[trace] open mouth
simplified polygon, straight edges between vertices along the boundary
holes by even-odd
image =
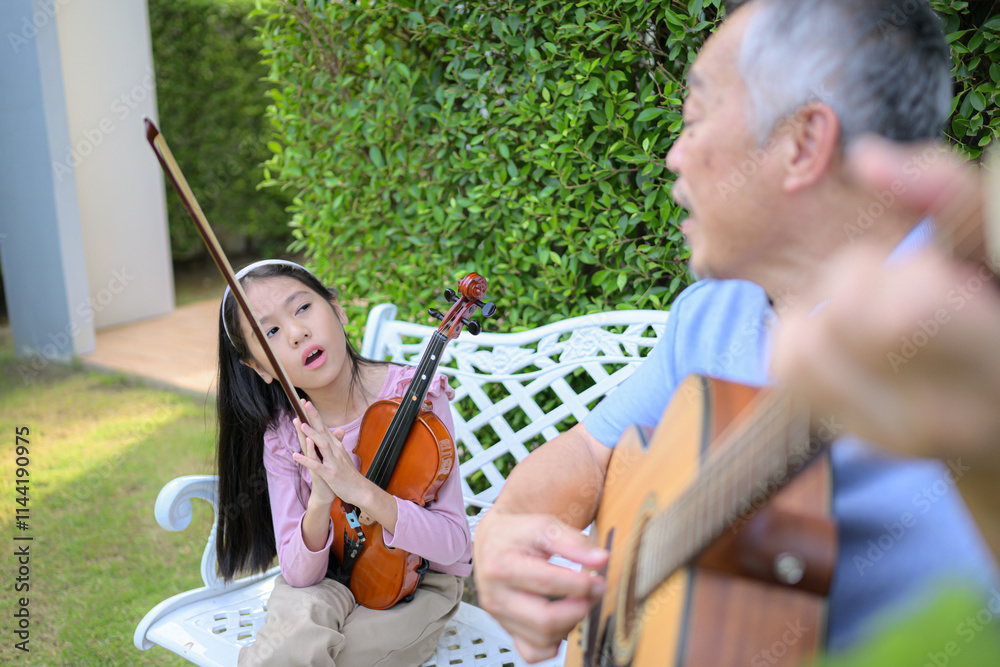
[[[306,368],[313,368],[322,364],[325,359],[325,351],[320,347],[315,347],[306,351],[306,352],[303,358],[303,363]]]

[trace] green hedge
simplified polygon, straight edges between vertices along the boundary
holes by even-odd
[[[689,281],[677,219],[682,215],[669,198],[672,176],[663,160],[679,128],[683,73],[720,17],[719,0],[622,0],[450,2],[419,0],[354,4],[299,0],[268,12],[262,36],[274,103],[267,109],[277,131],[265,184],[291,193],[295,245],[326,280],[341,287],[346,297],[399,303],[402,317],[420,318],[419,311],[438,302],[437,292],[470,269],[487,276],[508,330],[534,326],[553,319],[607,308],[664,308]],[[996,19],[972,14],[964,2],[939,2],[957,58],[958,92],[952,134],[974,154],[1000,127],[993,101],[998,80]]]
[[[262,177],[261,163],[271,155],[266,146],[271,131],[265,116],[267,68],[262,65],[253,20],[247,17],[254,7],[254,0],[150,0],[149,9],[155,66],[160,127],[214,230],[230,248],[239,249],[247,239],[251,250],[270,255],[284,251],[292,239],[284,209],[290,201],[277,191],[261,191],[256,188]],[[204,245],[178,197],[168,183],[168,214],[172,255],[177,261],[205,255]]]
[[[933,0],[931,4],[945,17],[945,28],[955,59],[954,77],[956,84],[952,121],[948,136],[955,143],[961,146],[971,158],[978,159],[986,145],[1000,137],[1000,114],[997,109],[997,96],[1000,83],[1000,14],[992,14],[997,8],[995,3]]]

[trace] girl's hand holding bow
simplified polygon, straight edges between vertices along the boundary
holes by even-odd
[[[302,399],[302,404],[310,423],[302,424],[296,417],[293,421],[299,435],[302,453],[293,453],[293,459],[310,470],[313,482],[311,501],[322,502],[328,505],[332,503],[334,496],[339,497],[342,503],[353,505],[366,512],[390,532],[394,531],[398,513],[395,498],[365,477],[358,469],[341,442],[344,432],[340,429],[331,432],[311,402]]]

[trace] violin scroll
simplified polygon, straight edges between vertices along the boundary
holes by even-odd
[[[446,300],[455,304],[445,315],[434,309],[429,309],[429,315],[443,322],[437,330],[451,339],[456,338],[461,332],[462,326],[466,327],[472,335],[478,335],[481,331],[480,322],[470,319],[478,307],[485,317],[493,317],[497,311],[494,302],[486,302],[482,300],[487,290],[487,279],[475,273],[469,273],[459,281],[459,291],[446,289],[444,295]]]
[[[470,300],[479,300],[486,294],[487,288],[487,280],[478,274],[474,273],[469,273],[459,281],[459,290],[462,296]]]

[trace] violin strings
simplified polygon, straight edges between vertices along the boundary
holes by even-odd
[[[428,347],[428,352],[424,356],[385,434],[366,476],[384,489],[387,485],[393,469],[421,406],[432,376],[439,362],[442,350],[449,340],[438,332],[434,333]]]

